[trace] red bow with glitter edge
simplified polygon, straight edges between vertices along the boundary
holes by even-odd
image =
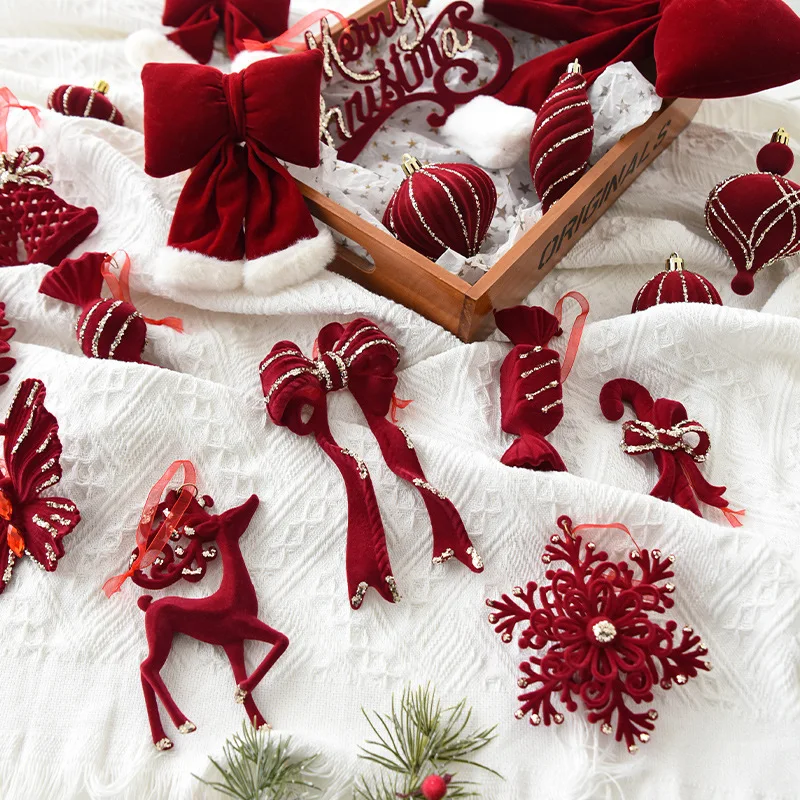
[[[710,446],[710,438],[705,428],[697,422],[688,419],[684,406],[677,401],[661,398],[654,401],[648,390],[636,382],[628,379],[615,379],[605,384],[600,395],[600,406],[605,417],[610,420],[619,420],[624,412],[624,402],[629,403],[637,415],[637,420],[623,422],[622,450],[630,455],[652,453],[659,471],[659,479],[650,494],[660,499],[673,502],[701,517],[698,501],[720,509],[733,527],[742,526],[738,517],[744,514],[744,510],[736,511],[730,509],[724,496],[727,487],[711,485],[703,476],[696,463],[704,461]],[[693,443],[685,437],[693,433],[698,439]]]
[[[399,361],[397,345],[369,320],[361,318],[345,325],[333,323],[322,329],[318,337],[319,359],[308,359],[293,342],[278,342],[260,366],[261,380],[269,416],[276,424],[287,427],[298,435],[313,434],[319,444],[340,470],[346,486],[348,502],[347,576],[352,608],[359,608],[368,587],[373,586],[386,600],[396,601],[399,597],[391,571],[382,522],[369,473],[363,461],[348,450],[340,447],[331,435],[327,413],[326,393],[348,388],[360,406],[379,445],[387,465],[396,475],[418,488],[430,516],[433,539],[433,562],[439,564],[454,557],[474,571],[482,571],[483,565],[452,502],[427,481],[408,433],[385,417],[392,407],[397,378],[394,371]]]
[[[231,59],[244,48],[244,39],[265,41],[285,32],[288,22],[290,0],[166,0],[162,17],[163,24],[178,29],[167,35],[169,39],[187,52],[196,60],[204,64],[209,61],[213,53],[215,36],[220,26],[224,29],[226,48]]]
[[[164,177],[192,168],[178,202],[167,242],[170,246],[203,254],[225,261],[252,259],[288,248],[300,238],[314,238],[318,232],[294,180],[278,159],[307,167],[319,165],[319,96],[323,55],[316,50],[256,62],[240,72],[227,75],[210,66],[148,63],[142,70],[144,97],[145,168],[149,176]]]

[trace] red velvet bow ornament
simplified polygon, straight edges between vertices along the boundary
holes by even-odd
[[[800,226],[797,221],[800,208],[800,186],[783,176],[793,167],[794,157],[788,145],[788,135],[780,128],[774,135],[772,141],[760,150],[756,161],[760,172],[733,176],[717,184],[709,195],[704,209],[707,229],[728,255],[737,272],[731,282],[732,289],[738,294],[746,295],[753,291],[755,275],[763,268],[800,251]]]
[[[506,335],[514,346],[505,359],[501,368],[500,386],[501,400],[501,423],[503,431],[518,436],[500,460],[504,465],[543,471],[566,471],[566,467],[553,445],[544,438],[556,428],[563,417],[562,385],[572,368],[589,307],[585,297],[577,292],[570,292],[559,300],[553,314],[540,307],[517,306],[494,312],[498,329]],[[572,329],[563,368],[559,353],[547,346],[552,339],[562,334],[561,321],[563,302],[570,296],[580,304],[581,312]]]
[[[9,342],[17,330],[11,327],[5,315],[5,303],[0,302],[0,387],[8,382],[10,377],[6,374],[16,365],[16,359],[5,354],[10,352],[10,346]]]
[[[557,522],[563,533],[551,536],[541,560],[547,565],[563,562],[563,566],[545,571],[546,585],[531,581],[496,600],[485,601],[493,610],[488,619],[504,642],[509,643],[517,625],[524,626],[518,644],[522,650],[545,651],[520,663],[521,706],[514,716],[521,720],[527,714],[532,726],[562,724],[565,718],[553,702],[560,700],[568,712],[576,712],[580,702],[586,709],[589,722],[600,724],[601,732],[625,743],[630,753],[636,753],[639,744],[648,742],[658,715],[655,709],[639,712],[634,706],[652,702],[657,683],[665,691],[713,668],[703,657],[708,650],[691,627],[685,626],[678,635],[676,621],[660,622],[658,618],[674,605],[673,555],[663,558],[660,550],[632,550],[627,561],[614,562],[591,541],[584,544],[579,529],[616,528],[629,532],[623,525],[580,525],[574,528],[569,517],[561,516]]]
[[[559,79],[555,87],[545,100],[537,116],[530,143],[529,168],[544,213],[573,186],[578,182],[588,167],[592,148],[594,129],[593,115],[586,90],[586,82],[581,73],[579,64],[575,62]]]
[[[224,29],[226,48],[231,59],[244,48],[244,40],[266,41],[285,31],[288,23],[289,0],[166,0],[162,18],[163,25],[178,28],[166,37],[185,50],[197,61],[205,65],[213,55],[215,35],[220,28]]]
[[[397,379],[394,371],[399,361],[399,352],[394,342],[369,320],[362,318],[347,324],[332,323],[321,330],[318,339],[320,357],[315,360],[308,359],[293,342],[278,342],[259,367],[269,417],[275,424],[285,426],[298,435],[313,434],[320,446],[338,468],[345,483],[348,501],[347,578],[352,608],[359,609],[368,587],[373,587],[390,603],[400,598],[391,570],[382,521],[367,467],[359,457],[336,443],[329,428],[326,394],[347,387],[362,409],[369,426],[377,440],[387,466],[398,476],[418,489],[430,516],[433,539],[433,562],[439,564],[454,557],[476,572],[483,570],[483,565],[452,502],[428,482],[422,470],[413,444],[404,430],[386,419],[392,405]]]
[[[89,117],[119,125],[124,127],[124,117],[106,95],[109,87],[104,81],[99,81],[92,89],[74,85],[62,85],[52,90],[48,98],[47,104],[48,108],[66,116]]]
[[[701,424],[688,418],[684,406],[676,401],[663,398],[654,401],[648,390],[636,382],[628,379],[615,379],[605,384],[600,395],[600,408],[608,420],[619,420],[624,412],[624,402],[630,404],[638,418],[623,423],[622,451],[630,455],[653,454],[659,473],[659,479],[650,495],[678,505],[702,517],[698,501],[720,509],[733,527],[742,525],[737,517],[745,512],[730,510],[723,495],[727,488],[710,484],[702,475],[697,464],[705,461],[710,447],[710,436]]]
[[[4,436],[3,447],[4,466],[0,472],[0,593],[4,590],[10,579],[16,560],[27,554],[42,570],[53,572],[64,555],[63,538],[73,530],[80,520],[80,512],[70,499],[56,496],[42,496],[43,492],[57,484],[62,476],[60,461],[62,447],[58,434],[58,421],[44,406],[46,388],[40,380],[26,379],[18,387],[4,424],[0,425],[0,435]]]
[[[560,74],[563,64],[577,58],[584,67],[587,81],[590,85],[609,64],[629,60],[645,68],[654,58],[656,66],[656,90],[661,97],[728,97],[752,93],[800,79],[800,20],[783,0],[484,0],[484,11],[521,30],[555,40],[565,40],[570,43],[518,67],[496,97],[508,104],[526,106],[537,111]]]
[[[82,309],[74,332],[83,353],[89,357],[141,363],[146,363],[141,358],[147,339],[147,324],[167,326],[182,332],[182,321],[173,317],[157,320],[143,317],[132,304],[128,284],[130,261],[126,253],[119,280],[109,269],[115,258],[107,253],[87,252],[77,259],[66,259],[47,274],[40,285],[39,292],[58,300],[76,305]],[[101,298],[104,276],[115,299]]]
[[[146,64],[142,72],[144,97],[145,169],[150,176],[163,177],[192,168],[178,202],[168,240],[169,246],[226,261],[266,258],[303,240],[316,238],[318,232],[294,180],[278,159],[308,167],[319,165],[319,100],[322,54],[317,50],[258,61],[240,72],[228,74],[207,66],[176,64]]]
[[[665,269],[653,277],[639,290],[632,304],[631,313],[644,310],[657,305],[668,303],[696,303],[722,305],[721,297],[711,282],[703,276],[685,269],[683,260],[674,252],[666,261]]]

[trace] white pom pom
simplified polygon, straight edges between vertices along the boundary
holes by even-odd
[[[135,69],[139,70],[147,63],[155,62],[160,63],[184,63],[193,64],[197,63],[189,54],[176,44],[167,39],[164,35],[153,30],[140,30],[127,37],[124,46],[125,57]]]
[[[255,62],[269,58],[280,56],[282,54],[266,50],[255,50],[251,51],[245,50],[241,50],[233,59],[231,65],[231,72],[238,72],[243,70]]]

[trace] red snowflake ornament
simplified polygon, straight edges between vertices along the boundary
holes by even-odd
[[[635,705],[652,702],[657,682],[663,689],[682,684],[713,665],[701,658],[708,650],[688,625],[678,634],[674,620],[660,624],[655,617],[673,606],[673,555],[664,558],[659,550],[632,550],[628,562],[609,562],[608,554],[575,533],[579,528],[608,526],[579,526],[573,531],[570,518],[562,515],[557,522],[565,533],[552,536],[541,559],[546,565],[564,561],[566,567],[546,570],[548,584],[540,586],[534,581],[512,590],[513,599],[504,594],[500,600],[486,600],[493,610],[488,619],[504,642],[510,642],[516,625],[525,624],[518,643],[522,650],[544,651],[521,663],[518,685],[527,690],[518,696],[523,705],[514,715],[519,719],[530,713],[530,725],[562,724],[564,716],[553,703],[559,700],[569,712],[575,712],[582,701],[590,722],[600,723],[602,732],[625,742],[630,753],[638,751],[637,742],[647,743],[658,715],[654,708],[635,712]]]

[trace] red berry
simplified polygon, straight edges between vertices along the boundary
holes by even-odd
[[[425,800],[440,800],[447,794],[447,782],[441,775],[432,774],[425,778],[421,786],[421,791]]]

